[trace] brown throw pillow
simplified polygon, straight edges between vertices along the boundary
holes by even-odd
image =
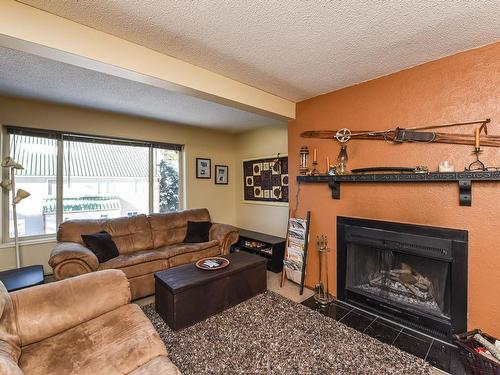
[[[186,236],[183,243],[194,243],[209,242],[209,234],[212,224],[212,223],[208,221],[203,221],[199,222],[187,221],[187,231]]]
[[[101,231],[101,232],[93,234],[85,235],[81,235],[81,237],[86,246],[90,250],[95,254],[99,261],[100,264],[118,256],[119,254],[117,247],[109,233],[105,231]]]

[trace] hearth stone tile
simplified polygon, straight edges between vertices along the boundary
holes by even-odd
[[[396,338],[393,344],[395,346],[402,350],[419,357],[425,359],[429,350],[433,340],[429,338],[422,336],[422,338],[417,338],[413,332],[410,332],[413,334],[405,333],[404,328]]]
[[[394,323],[371,314],[366,313],[341,301],[335,300],[329,307],[320,307],[316,302],[312,296],[301,303],[304,305],[323,314],[343,323],[383,342],[397,347],[402,350],[427,360],[431,364],[438,369],[442,370],[454,375],[463,375],[465,372],[457,348],[453,346],[443,343]]]
[[[377,317],[377,321],[399,332],[403,330],[404,328],[404,326],[395,322],[393,322],[382,317]],[[418,336],[417,337],[418,339]]]
[[[369,315],[358,310],[354,310],[350,312],[344,317],[338,321],[353,328],[361,332],[363,332],[376,318],[375,316]]]
[[[426,360],[435,367],[447,372],[450,372],[451,351],[456,349],[450,346],[435,340],[434,340],[432,344],[428,354]]]
[[[333,303],[326,307],[322,307],[315,301],[313,297],[311,297],[302,303],[302,304],[314,310],[318,311],[324,315],[328,316],[336,320],[340,320],[348,314],[353,308],[348,309],[335,303]]]
[[[423,341],[427,341],[431,342],[433,339],[434,338],[425,335],[413,330],[403,327],[402,333],[404,333],[419,339]]]
[[[365,330],[364,333],[380,341],[388,344],[392,344],[398,335],[401,330],[401,327],[396,326],[386,322],[379,319],[375,319]]]
[[[318,308],[318,305],[314,299],[314,297],[311,297],[302,302],[302,306],[303,305],[312,309],[315,310]]]
[[[339,321],[340,320],[346,316],[351,310],[349,310],[343,307],[333,303],[327,307],[322,310],[324,310],[324,314],[335,319]]]

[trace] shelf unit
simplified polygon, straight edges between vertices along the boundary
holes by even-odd
[[[332,199],[340,199],[340,188],[342,183],[437,183],[454,183],[458,184],[459,190],[459,202],[461,206],[471,206],[472,200],[472,183],[488,181],[489,182],[500,181],[500,171],[466,171],[462,172],[438,172],[416,173],[380,173],[339,175],[333,176],[328,175],[308,176],[298,176],[296,180],[300,183],[327,183],[332,190]]]
[[[282,271],[283,265],[283,261],[285,250],[285,238],[278,237],[262,233],[247,230],[239,228],[238,230],[239,234],[239,239],[236,244],[232,246],[232,251],[236,251],[239,250],[257,254],[268,259],[267,268],[271,271],[277,273]],[[245,241],[256,241],[264,244],[264,246],[259,248],[257,247],[250,247],[245,245]],[[267,253],[264,249],[269,249]]]

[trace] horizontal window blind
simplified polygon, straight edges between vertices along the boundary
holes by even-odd
[[[183,145],[179,144],[162,142],[138,140],[115,137],[105,137],[86,134],[62,132],[58,131],[14,126],[6,126],[7,133],[26,136],[31,136],[62,140],[66,141],[94,143],[131,146],[165,149],[169,150],[182,151]]]

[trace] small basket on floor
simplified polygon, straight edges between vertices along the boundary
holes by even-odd
[[[483,346],[472,337],[477,333],[481,334],[484,338],[493,344],[495,344],[496,338],[482,332],[478,329],[475,330],[454,336],[454,343],[458,346],[460,354],[462,360],[467,374],[478,375],[500,375],[500,363],[490,359],[476,352],[474,349],[478,347],[482,347]]]

